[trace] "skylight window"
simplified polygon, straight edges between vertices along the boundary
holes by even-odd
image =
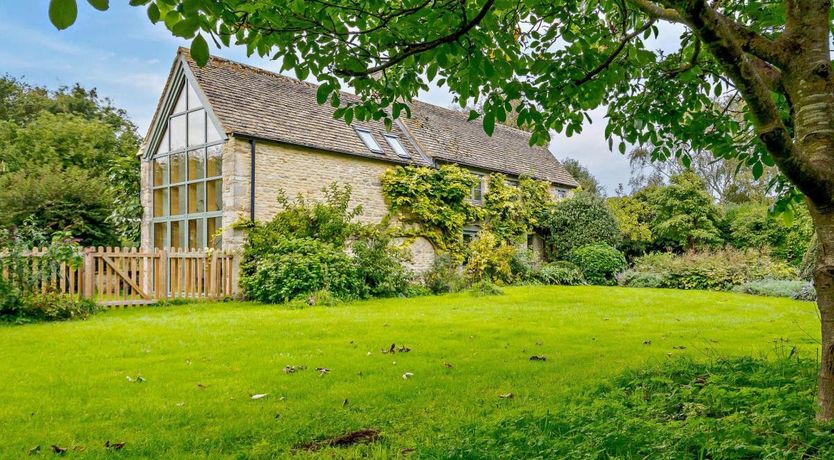
[[[387,142],[392,149],[399,157],[404,158],[410,158],[409,154],[397,136],[385,134],[384,137]]]
[[[382,154],[385,153],[370,131],[365,130],[356,128],[356,132],[362,141],[369,150],[374,153]]]

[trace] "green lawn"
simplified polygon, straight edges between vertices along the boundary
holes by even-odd
[[[731,293],[592,287],[523,287],[505,289],[503,296],[477,297],[467,294],[409,299],[392,299],[296,310],[246,303],[209,304],[107,311],[86,321],[0,327],[0,458],[19,458],[39,444],[43,455],[51,455],[51,444],[78,449],[70,456],[112,457],[103,447],[105,440],[127,442],[118,457],[198,458],[284,456],[297,444],[362,428],[380,429],[382,438],[373,445],[323,452],[327,455],[393,457],[405,449],[433,448],[434,452],[455,444],[463,428],[520,412],[554,410],[573,393],[628,368],[651,365],[686,354],[697,359],[772,353],[783,339],[812,355],[819,335],[815,304]],[[411,348],[407,353],[383,354],[394,343]],[[306,366],[306,370],[286,374],[285,365]],[[546,361],[530,361],[532,355],[546,356]],[[265,393],[266,397],[253,401],[249,395]],[[498,398],[503,393],[513,393],[513,399]],[[321,377],[315,368],[330,369]]]

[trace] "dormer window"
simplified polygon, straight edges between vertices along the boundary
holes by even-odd
[[[364,144],[371,152],[379,154],[385,153],[370,131],[358,128],[354,129]]]
[[[397,136],[389,134],[385,134],[384,137],[386,141],[394,152],[401,158],[410,158],[409,154]]]

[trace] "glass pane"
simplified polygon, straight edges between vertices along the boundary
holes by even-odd
[[[185,90],[184,92],[181,88],[173,113],[178,113],[186,110],[186,101]]]
[[[170,155],[170,181],[172,184],[175,183],[184,182],[186,179],[186,162],[185,153],[181,153]]]
[[[206,190],[207,200],[207,211],[209,212],[222,210],[222,180],[219,179],[206,182],[207,192]]]
[[[188,221],[188,248],[193,249],[205,248],[205,239],[203,235],[203,219],[193,219]]]
[[[207,235],[210,241],[209,246],[213,247],[216,249],[220,249],[222,239],[220,233],[217,232],[222,229],[221,222],[221,217],[217,217],[213,218],[207,218]]]
[[[201,149],[188,152],[188,177],[189,181],[205,178],[205,149]]]
[[[185,233],[184,225],[184,221],[172,221],[171,224],[171,237],[170,248],[183,248],[183,240]]]
[[[158,155],[166,153],[169,151],[169,133],[167,128],[166,128],[157,150],[156,153]]]
[[[155,186],[168,185],[168,165],[169,161],[168,157],[161,157],[153,160],[153,185]]]
[[[191,85],[186,83],[188,90],[188,110],[198,108],[202,106],[200,101],[195,91]]]
[[[188,115],[188,144],[189,146],[204,144],[205,142],[205,112],[202,110],[191,112]]]
[[[222,159],[222,145],[215,145],[207,148],[207,177],[218,177],[222,175],[221,169]]]
[[[174,216],[182,214],[185,212],[186,198],[186,186],[184,185],[179,186],[171,187],[170,200],[170,215]]]
[[[205,212],[205,185],[202,181],[198,183],[193,183],[188,185],[188,212],[189,214]]]
[[[223,139],[220,133],[215,125],[207,115],[207,142],[212,142],[217,141]]]
[[[166,237],[167,228],[167,224],[163,222],[154,224],[154,248],[163,248],[167,246],[165,243]]]
[[[176,150],[184,148],[186,145],[186,115],[181,115],[170,118],[170,134],[171,150]]]
[[[153,217],[162,217],[167,216],[168,206],[168,188],[162,188],[153,190]]]

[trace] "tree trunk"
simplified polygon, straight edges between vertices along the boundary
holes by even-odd
[[[821,324],[821,359],[818,377],[818,406],[817,420],[826,421],[834,419],[834,210],[830,209],[822,210],[812,204],[810,207],[820,244],[818,253],[814,279]]]

